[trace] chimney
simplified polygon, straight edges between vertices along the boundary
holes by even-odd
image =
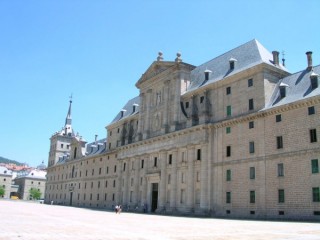
[[[308,65],[307,70],[311,71],[309,70],[311,70],[313,66],[312,65],[312,51],[308,51],[307,53],[306,51]]]
[[[273,57],[273,61],[274,65],[279,65],[279,52],[277,51],[272,51]]]

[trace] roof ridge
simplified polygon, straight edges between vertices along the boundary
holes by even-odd
[[[220,57],[228,54],[233,51],[242,47],[249,44],[250,43],[254,42],[257,43],[257,42],[261,44],[262,45],[258,40],[254,38],[255,39],[253,39],[242,44],[227,51],[209,60],[198,66],[197,67],[197,68],[207,64],[208,63]],[[256,45],[257,47],[257,44]],[[260,56],[261,58],[261,55]]]

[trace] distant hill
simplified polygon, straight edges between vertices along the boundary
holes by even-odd
[[[16,164],[18,166],[22,166],[26,164],[22,163],[21,163],[17,161],[8,159],[0,156],[0,163],[7,163]]]

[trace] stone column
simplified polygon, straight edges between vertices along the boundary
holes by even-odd
[[[149,137],[150,127],[150,110],[152,106],[152,89],[147,90],[146,101],[145,105],[146,107],[146,112],[144,122],[144,124],[143,139],[147,139]]]
[[[139,204],[138,200],[139,198],[139,191],[140,181],[139,176],[140,166],[139,161],[141,161],[137,158],[133,158],[132,160],[134,165],[132,170],[134,173],[134,197],[133,201],[135,205],[140,207]]]
[[[165,208],[166,198],[166,180],[167,176],[166,172],[167,168],[167,154],[165,151],[161,151],[160,153],[160,157],[161,171],[159,189],[159,206],[158,208],[160,211],[164,209]]]
[[[193,113],[194,99],[194,95],[192,95],[190,99],[189,105],[190,111],[189,109],[188,114],[189,118],[187,120],[187,127],[192,127],[193,125]]]
[[[129,182],[128,175],[129,171],[128,170],[128,161],[126,160],[125,159],[122,163],[121,167],[122,177],[121,182],[123,193],[123,200],[122,204],[128,204],[129,201],[128,196],[129,189],[128,186]],[[126,165],[125,169],[123,169],[124,165],[125,163]]]
[[[187,156],[188,160],[188,170],[187,189],[187,206],[189,210],[189,211],[193,212],[194,210],[194,170],[195,151],[195,150],[194,146],[190,146],[192,147],[188,148]]]
[[[163,119],[162,134],[167,133],[169,129],[168,130],[169,125],[168,121],[169,119],[168,115],[170,100],[170,90],[169,86],[170,84],[170,80],[166,80],[164,86],[164,95],[163,99],[165,106],[164,105]]]
[[[172,167],[171,180],[171,184],[170,207],[172,211],[175,211],[176,207],[177,198],[176,200],[177,192],[177,169],[178,159],[177,155],[178,151],[176,150],[172,152]]]
[[[135,137],[136,142],[137,141],[141,140],[142,130],[142,116],[145,111],[143,108],[146,103],[145,102],[145,97],[144,93],[141,93],[140,96],[140,100],[139,113],[140,111],[138,123],[137,134]]]
[[[178,126],[179,120],[179,115],[178,115],[180,111],[179,107],[180,105],[180,99],[181,91],[180,87],[181,83],[180,84],[181,78],[181,73],[179,72],[177,72],[175,78],[174,76],[175,85],[174,94],[173,111],[174,116],[173,117],[173,125],[171,125],[171,131],[177,130],[176,129],[177,124]]]
[[[207,153],[208,149],[207,145],[202,145],[201,150],[201,179],[200,198],[200,207],[202,211],[206,212],[208,207],[208,165],[208,155]]]

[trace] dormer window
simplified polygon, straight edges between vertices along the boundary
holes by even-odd
[[[238,61],[234,58],[230,58],[229,62],[230,68],[230,70],[233,70],[235,67],[235,63]]]
[[[125,115],[123,114],[127,111],[124,109],[122,109],[120,113],[120,118],[121,118]]]
[[[204,71],[205,75],[205,81],[208,81],[209,79],[209,77],[212,72],[213,71],[211,71],[207,69]]]
[[[133,113],[135,113],[136,109],[137,105],[138,107],[139,105],[135,103],[133,105]]]
[[[316,73],[312,71],[311,76],[310,74],[311,88],[314,89],[318,88],[318,80],[319,74]]]
[[[286,88],[290,86],[284,83],[280,83],[279,89],[280,91],[280,97],[281,99],[285,97],[286,97]]]
[[[286,96],[286,88],[284,87],[280,87],[280,97],[283,98]]]

